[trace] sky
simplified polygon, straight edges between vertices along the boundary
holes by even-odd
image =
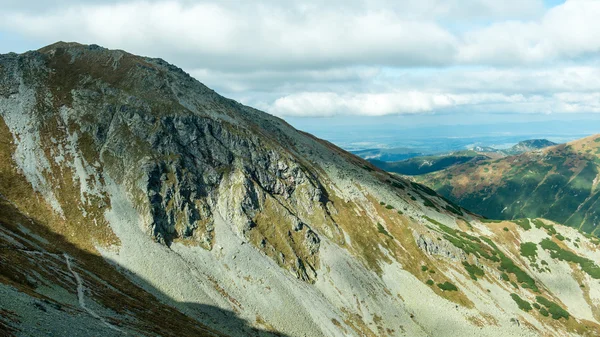
[[[76,41],[163,59],[180,67],[202,82],[223,95],[292,121],[302,118],[316,125],[328,120],[377,121],[379,116],[394,116],[409,123],[468,124],[474,121],[519,121],[587,119],[600,121],[600,0],[371,0],[287,1],[271,0],[251,1],[131,0],[46,1],[0,0],[0,53],[26,51],[59,41]]]

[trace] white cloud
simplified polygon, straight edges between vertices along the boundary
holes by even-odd
[[[226,92],[233,93],[251,90],[256,91],[269,91],[276,90],[295,91],[304,89],[309,84],[314,86],[319,85],[329,86],[333,85],[350,84],[356,84],[371,81],[377,77],[381,72],[380,68],[374,67],[364,67],[356,68],[334,68],[318,70],[285,70],[281,71],[273,70],[263,70],[243,72],[212,70],[207,68],[190,70],[189,73],[211,87],[220,89]]]
[[[288,95],[275,100],[271,105],[262,103],[262,107],[270,113],[281,116],[310,117],[344,115],[359,115],[376,116],[396,114],[430,113],[436,111],[446,111],[454,112],[467,110],[472,113],[539,113],[543,114],[562,113],[600,113],[600,93],[558,93],[550,95],[534,95],[487,93],[463,94],[435,93],[419,91],[383,93],[374,94],[356,93],[342,95],[329,92],[308,92]]]
[[[520,64],[576,57],[600,51],[600,35],[596,34],[600,26],[596,18],[600,16],[600,0],[571,0],[544,13],[542,1],[450,0],[365,1],[297,2],[264,1],[257,3],[170,0],[89,2],[85,5],[75,5],[74,1],[62,0],[59,6],[33,12],[31,7],[10,1],[0,16],[0,27],[50,42],[60,39],[81,41],[128,49],[138,53],[167,56],[183,66],[193,68],[209,67],[224,70],[238,69],[315,68],[366,65],[409,67],[422,66],[446,66],[456,64]],[[481,20],[491,20],[491,24],[483,24]]]
[[[244,6],[240,9],[207,2],[186,5],[175,1],[159,2],[139,2],[71,7],[65,10],[38,14],[5,12],[2,16],[2,26],[25,34],[50,40],[65,39],[98,43],[113,47],[120,47],[140,53],[161,54],[165,51],[189,67],[208,67],[221,69],[300,68],[326,67],[351,64],[390,64],[402,66],[446,64],[454,53],[456,38],[433,21],[403,19],[395,12],[383,9],[369,9],[363,12],[341,11],[333,8],[293,7],[289,10],[276,6]]]
[[[509,21],[496,23],[484,28],[471,31],[465,34],[457,58],[458,63],[495,64],[527,64],[549,62],[559,60],[566,60],[600,52],[600,37],[597,33],[600,29],[600,23],[597,19],[600,15],[600,1],[594,0],[570,0],[564,4],[551,9],[539,20],[529,21]]]
[[[330,92],[311,92],[292,94],[278,99],[266,110],[274,114],[285,116],[330,116],[344,114],[366,115],[375,116],[394,114],[404,114],[430,112],[441,109],[471,105],[478,105],[490,103],[518,103],[528,101],[521,95],[507,95],[491,93],[477,94],[458,94],[436,93],[416,91],[404,91],[402,92],[378,93],[355,93],[342,95]]]
[[[260,2],[169,0],[128,1],[124,0],[90,1],[60,0],[54,7],[43,1],[39,3],[7,0],[0,15],[0,30],[50,43],[59,40],[73,40],[163,58],[186,69],[199,80],[225,94],[278,115],[313,116],[348,114],[366,115],[407,114],[465,110],[481,113],[502,112],[550,113],[559,112],[599,112],[600,63],[600,0],[572,0],[550,9],[545,9],[542,0],[407,0],[403,1],[381,0],[282,1],[264,0]]]
[[[559,65],[531,68],[496,68],[492,67],[480,68],[455,68],[425,72],[410,72],[397,75],[384,75],[386,86],[379,90],[387,90],[391,87],[405,90],[416,87],[428,90],[434,90],[448,92],[492,92],[512,94],[516,93],[531,94],[549,94],[561,92],[600,92],[600,66],[596,63],[577,65]]]

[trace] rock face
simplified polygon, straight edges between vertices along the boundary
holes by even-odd
[[[458,262],[467,261],[468,255],[461,249],[456,247],[450,243],[446,241],[438,241],[434,238],[428,237],[424,235],[415,233],[415,240],[419,248],[424,251],[428,254],[433,255],[438,255],[452,260]]]
[[[80,185],[82,204],[89,204],[86,190],[92,180],[98,196],[103,195],[101,181],[106,173],[119,184],[126,185],[144,220],[143,227],[155,240],[168,246],[176,239],[211,250],[214,239],[214,215],[219,199],[226,204],[224,217],[237,225],[239,233],[247,240],[251,240],[251,231],[256,227],[255,218],[263,208],[268,196],[272,202],[273,211],[285,213],[284,201],[295,209],[303,207],[305,212],[323,206],[319,180],[306,174],[307,169],[281,144],[264,130],[259,131],[251,121],[255,112],[217,95],[178,69],[160,60],[142,59],[117,51],[110,51],[94,46],[82,48],[52,48],[28,55],[26,66],[19,63],[23,58],[8,56],[3,64],[4,72],[12,75],[3,90],[6,104],[39,105],[43,112],[39,126],[22,131],[54,140],[51,146],[39,150],[52,152],[54,161],[59,161],[69,155],[65,149],[83,149],[77,164],[87,177]],[[296,243],[288,256],[283,255],[279,262],[293,270],[298,276],[310,281],[314,279],[314,262],[318,257],[319,237],[300,219],[289,212],[283,215]],[[220,196],[220,191],[232,176],[240,177],[233,201]],[[28,180],[41,191],[47,190],[50,195],[55,187],[48,179],[29,175]],[[7,120],[19,120],[34,112],[10,110],[5,113]],[[35,174],[51,168],[47,163],[28,163]],[[88,67],[99,67],[92,70],[96,78],[79,69]],[[264,248],[268,250],[269,240],[263,236]],[[18,103],[9,93],[18,93]],[[39,72],[39,78],[33,78],[32,72]],[[232,115],[242,111],[242,118]],[[17,147],[27,146],[18,141]],[[67,77],[70,83],[60,82]],[[29,115],[30,120],[40,117]]]
[[[425,336],[481,335],[485,336],[594,335],[598,332],[598,288],[593,268],[577,269],[577,262],[550,256],[549,240],[591,261],[600,259],[596,239],[537,219],[544,225],[528,231],[512,222],[486,223],[423,186],[394,177],[330,144],[297,130],[277,118],[222,97],[166,61],[132,55],[125,52],[71,43],[58,43],[33,52],[0,56],[0,198],[1,245],[12,252],[1,256],[0,290],[3,298],[0,314],[0,330],[14,335],[59,334],[69,331],[73,335],[154,335]],[[569,318],[549,319],[540,310],[522,311],[510,295],[515,292],[532,304],[539,295],[569,313]],[[542,267],[529,257],[521,256],[519,242],[531,242],[547,264]],[[47,314],[29,315],[25,302],[38,303],[41,298]],[[164,311],[169,323],[155,321]]]

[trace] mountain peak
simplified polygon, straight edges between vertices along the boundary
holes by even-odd
[[[532,139],[528,140],[521,141],[515,145],[510,148],[506,150],[506,153],[511,154],[519,154],[525,152],[537,150],[553,146],[558,145],[558,144],[545,139]]]
[[[38,49],[39,52],[46,53],[53,51],[57,49],[74,48],[81,48],[88,47],[88,45],[81,44],[76,42],[69,42],[59,41],[54,43]]]

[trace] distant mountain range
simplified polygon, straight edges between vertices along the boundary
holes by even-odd
[[[436,155],[417,155],[410,158],[398,161],[389,161],[382,158],[399,158],[402,152],[392,149],[393,152],[386,152],[386,150],[368,150],[353,152],[356,154],[368,160],[376,166],[387,171],[407,175],[419,175],[434,172],[445,169],[452,166],[470,162],[474,163],[482,160],[499,158],[556,145],[556,143],[543,139],[524,140],[507,149],[497,149],[492,147],[478,146],[473,147],[468,150],[458,151]],[[414,154],[405,149],[404,155],[408,156]]]
[[[487,159],[459,164],[438,172],[423,176],[417,177],[417,181],[424,183],[467,209],[493,219],[514,219],[528,217],[544,217],[592,233],[598,233],[597,228],[600,221],[600,134],[560,145],[498,159]],[[547,142],[531,141],[524,144],[515,145],[517,151],[548,144]]]

